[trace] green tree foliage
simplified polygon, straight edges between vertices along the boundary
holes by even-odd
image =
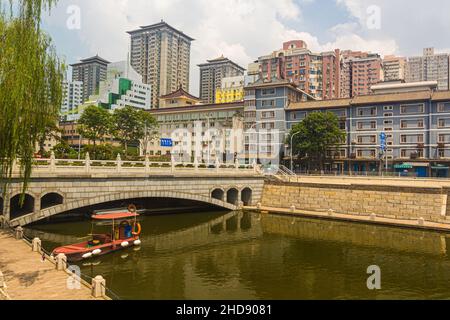
[[[92,105],[86,108],[83,113],[78,123],[79,125],[79,133],[85,138],[89,140],[89,142],[93,142],[94,148],[98,141],[104,141],[108,134],[110,134],[112,126],[112,118],[110,113],[104,108]]]
[[[153,116],[144,110],[138,110],[130,106],[126,106],[125,108],[115,110],[113,117],[113,132],[117,140],[121,141],[125,149],[125,155],[128,155],[128,145],[131,143],[146,139],[147,142],[154,135],[157,127],[157,123]]]
[[[75,159],[78,157],[78,153],[71,147],[69,145],[66,141],[62,140],[61,140],[59,144],[55,145],[52,150],[54,153],[56,158],[59,159]]]
[[[36,145],[50,122],[56,123],[58,119],[58,113],[62,99],[62,80],[65,67],[58,57],[51,40],[40,28],[41,14],[55,4],[55,0],[17,0],[8,5],[3,1],[3,7],[0,11],[0,181],[2,185],[8,182],[12,172],[12,164],[17,158],[21,158],[20,165],[21,173],[24,182],[23,187],[24,192],[31,173],[32,163]]]
[[[310,114],[301,122],[293,127],[288,138],[290,143],[291,137],[293,137],[293,154],[299,154],[300,157],[309,161],[309,164],[318,164],[321,170],[326,156],[326,151],[335,149],[337,146],[345,141],[346,133],[340,127],[339,119],[335,114],[328,112],[315,112]]]

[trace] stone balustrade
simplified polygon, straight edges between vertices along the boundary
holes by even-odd
[[[56,159],[53,153],[49,159],[33,159],[33,176],[39,177],[45,175],[71,173],[72,175],[101,174],[191,174],[204,175],[220,173],[222,175],[249,175],[260,174],[260,167],[256,163],[243,165],[237,161],[233,163],[222,163],[218,160],[213,163],[199,163],[197,160],[193,162],[177,162],[174,158],[169,162],[154,162],[147,156],[144,161],[134,161],[122,160],[119,153],[116,160],[112,161],[96,160],[91,160],[89,153],[87,153],[85,158],[80,160],[68,159]],[[16,162],[13,167],[13,176],[18,176],[20,172],[18,163]]]

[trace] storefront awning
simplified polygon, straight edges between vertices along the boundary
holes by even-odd
[[[410,164],[398,164],[393,166],[395,167],[393,168],[398,169],[411,169],[414,167]]]

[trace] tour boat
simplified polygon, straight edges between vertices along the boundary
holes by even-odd
[[[77,244],[69,245],[57,248],[52,253],[53,257],[61,253],[67,256],[67,262],[77,262],[104,255],[133,246],[140,246],[142,241],[138,238],[141,232],[141,225],[135,220],[139,215],[135,210],[131,210],[128,212],[115,212],[97,213],[92,216],[93,221],[112,221],[112,232],[109,234],[93,234],[91,231],[92,240]],[[117,227],[116,225],[117,221],[121,221]]]

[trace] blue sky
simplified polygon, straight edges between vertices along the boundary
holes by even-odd
[[[426,5],[420,0],[200,0],[59,0],[57,7],[53,9],[50,16],[45,17],[43,26],[54,39],[58,52],[65,57],[67,63],[73,63],[79,59],[97,54],[110,61],[125,60],[128,49],[129,39],[126,32],[139,26],[155,23],[162,19],[196,39],[193,43],[191,54],[191,93],[198,94],[198,64],[222,54],[244,66],[259,56],[264,55],[281,48],[282,42],[293,39],[301,39],[306,41],[310,49],[317,51],[325,51],[337,48],[377,52],[381,54],[393,54],[410,56],[421,54],[423,47],[434,46],[437,50],[450,52],[450,20],[448,16],[450,9],[450,1],[442,0],[427,0]],[[67,21],[73,22],[73,8],[80,11],[80,29],[71,29],[67,27]]]

